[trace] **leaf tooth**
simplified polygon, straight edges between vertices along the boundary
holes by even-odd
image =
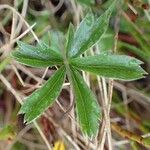
[[[18,115],[21,114],[25,114],[25,110],[22,109],[22,106],[18,113]]]

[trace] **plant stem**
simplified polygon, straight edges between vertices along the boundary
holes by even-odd
[[[52,150],[51,146],[50,145],[43,132],[35,120],[33,123],[36,128],[37,129],[41,136],[48,148],[48,150]]]
[[[109,150],[112,150],[113,149],[112,142],[111,130],[110,125],[109,109],[108,107],[109,105],[109,101],[107,91],[107,87],[106,82],[104,78],[102,78],[103,91],[104,95],[104,115],[105,121],[106,125],[105,123],[107,132],[108,140]]]
[[[125,138],[127,138],[134,141],[139,143],[140,144],[141,144],[146,147],[150,148],[150,138],[143,138],[143,137],[136,134],[132,132],[122,128],[118,125],[114,123],[111,123],[111,128],[121,136]]]
[[[29,29],[30,27],[30,26],[26,21],[14,8],[8,5],[4,4],[2,5],[0,5],[0,10],[3,9],[9,9],[13,12],[20,17],[20,18],[25,24]],[[38,43],[39,41],[39,40],[33,30],[31,28],[31,32],[36,40],[37,40]]]
[[[110,121],[110,116],[109,116],[111,101],[110,97],[108,97],[107,90],[106,80],[103,78],[100,79],[99,75],[98,77],[97,75],[97,79],[101,95],[102,103],[103,110],[104,114],[104,128],[101,135],[102,136],[101,141],[101,143],[99,143],[98,148],[98,149],[103,150],[104,148],[104,147],[106,136],[107,133],[108,141],[109,150],[112,150],[113,149],[112,142],[111,132]],[[99,54],[99,49],[97,45],[96,46],[96,53]]]

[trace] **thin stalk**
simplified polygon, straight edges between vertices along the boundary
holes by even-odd
[[[146,147],[150,148],[150,138],[143,138],[143,137],[136,134],[132,132],[122,128],[118,125],[114,123],[111,123],[111,128],[121,136],[125,138],[127,138],[134,141],[139,143],[140,144],[141,144]]]
[[[109,102],[110,100],[107,93],[107,87],[106,82],[104,78],[103,77],[101,81],[99,76],[97,76],[98,83],[101,95],[102,100],[102,104],[104,115],[104,121],[105,125],[101,135],[102,137],[101,143],[98,145],[98,149],[103,150],[105,142],[106,137],[106,133],[107,133],[108,141],[109,150],[112,150],[113,149],[112,142],[111,129],[110,124],[109,109],[108,107],[110,106],[108,105],[109,103],[112,104]],[[96,53],[99,54],[99,49],[97,45],[96,46]]]
[[[67,140],[74,146],[75,150],[80,150],[80,149],[76,143],[77,142],[73,142],[75,141],[71,138],[72,137],[68,135],[62,127],[63,126],[61,126],[52,118],[51,117],[51,116],[46,113],[44,113],[43,116],[47,118],[49,121],[53,123],[53,125],[59,129],[58,133],[61,135],[61,134],[65,137],[66,137]]]
[[[36,128],[40,134],[41,136],[48,148],[48,150],[52,150],[52,149],[48,141],[43,132],[35,120],[33,123]]]
[[[120,140],[122,141],[117,141],[113,144],[116,146],[119,146],[127,144],[131,143],[130,142],[130,140]],[[150,133],[142,135],[140,135],[144,138],[150,138]]]
[[[27,1],[23,1],[23,6],[21,14],[23,18],[24,17],[25,18],[27,11],[28,5],[28,1],[30,0],[25,0]],[[19,22],[15,31],[15,37],[18,36],[19,32],[20,32],[23,25],[23,20],[19,20]]]
[[[24,22],[28,29],[29,27],[30,29],[30,26],[24,18],[12,7],[8,5],[4,4],[2,5],[0,5],[0,10],[3,9],[9,9],[18,15],[23,22]],[[39,41],[39,40],[33,30],[31,28],[31,32],[36,40],[37,40],[38,43]]]
[[[104,78],[102,78],[103,91],[104,95],[104,116],[106,125],[106,129],[108,138],[108,142],[109,150],[112,150],[113,149],[112,142],[111,130],[110,123],[110,119],[108,109],[108,103],[109,103],[107,91],[107,87],[106,82]]]

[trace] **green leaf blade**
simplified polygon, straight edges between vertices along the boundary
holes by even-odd
[[[72,57],[76,57],[78,56],[91,47],[99,40],[106,31],[108,27],[109,23],[109,21],[112,11],[113,11],[116,4],[116,1],[114,1],[112,5],[106,10],[104,14],[102,14],[95,22],[93,15],[88,15],[84,18],[79,27],[75,33],[73,42],[71,48],[69,52],[69,56]]]
[[[16,50],[12,52],[12,56],[19,62],[25,65],[33,67],[47,67],[57,65],[61,65],[63,62],[63,60],[60,54],[54,51],[48,47],[48,46],[41,43],[41,46],[39,46],[35,47],[22,42],[18,42],[19,50]]]
[[[85,49],[87,48],[84,46],[86,42],[87,43],[90,37],[90,30],[92,30],[92,27],[94,23],[94,16],[90,14],[89,14],[81,21],[83,22],[81,22],[79,27],[75,33],[73,41],[71,48],[70,46],[69,55],[70,57],[74,56],[78,54],[79,55],[78,53],[84,50]]]
[[[61,53],[61,50],[64,49],[64,45],[65,41],[64,38],[65,40],[64,34],[58,30],[51,30],[49,31],[45,34],[44,35],[41,39],[41,41],[42,41],[52,49],[57,52],[60,53]]]
[[[97,134],[99,125],[99,121],[101,117],[98,103],[97,102],[95,96],[85,82],[77,70],[72,68],[72,74],[71,72],[73,87],[75,95],[76,103],[76,107],[78,119],[81,127],[82,132],[90,137],[94,136]]]
[[[65,38],[62,32],[58,31],[51,31],[50,34],[50,40],[51,46],[50,47],[56,51],[61,53],[61,52],[64,47],[64,43],[65,41],[64,40]]]
[[[74,28],[73,24],[70,24],[69,27],[67,35],[66,48],[66,56],[68,57],[69,50],[71,49],[72,41],[73,43],[74,33]]]
[[[72,59],[70,63],[75,67],[82,70],[91,72],[101,76],[116,79],[130,81],[138,79],[143,78],[146,73],[140,66],[141,63],[142,65],[142,62],[132,57],[127,56],[123,55],[117,55],[103,54],[99,54],[101,55],[90,56],[82,58],[76,58]]]
[[[55,100],[58,96],[61,90],[64,80],[65,76],[65,72],[66,72],[64,67],[61,67],[60,69],[56,71],[48,81],[39,89],[34,92],[28,97],[27,98],[21,108],[19,112],[19,113],[24,114],[25,114],[25,122],[26,120],[29,124],[31,122],[41,115],[47,108],[53,104]]]

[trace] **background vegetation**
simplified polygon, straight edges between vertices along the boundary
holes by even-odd
[[[32,68],[19,64],[10,57],[10,53],[19,46],[15,43],[19,40],[29,44],[36,45],[39,40],[45,42],[55,50],[64,49],[64,44],[69,26],[70,22],[77,28],[87,13],[92,12],[96,18],[103,14],[112,4],[113,0],[35,0],[13,0],[1,0],[0,3],[0,88],[0,149],[24,150],[29,149],[33,150],[50,149],[58,150],[69,149],[86,149],[96,150],[99,149],[127,149],[144,150],[150,147],[150,108],[150,78],[148,74],[145,78],[134,81],[127,82],[97,77],[95,75],[83,72],[82,74],[84,79],[91,89],[97,96],[98,102],[101,106],[102,116],[98,134],[96,138],[87,138],[80,130],[76,117],[73,94],[70,87],[70,83],[66,81],[63,85],[63,89],[55,104],[47,110],[35,123],[26,125],[24,121],[23,115],[17,115],[25,96],[29,95],[35,90],[41,87],[41,84],[51,76],[57,68],[53,67],[42,69]],[[149,64],[150,66],[150,14],[149,10],[150,1],[142,0],[120,0],[110,19],[107,31],[96,45],[88,51],[84,53],[84,56],[94,55],[101,52],[108,53],[123,54],[134,57],[144,62],[143,67],[150,74]]]

